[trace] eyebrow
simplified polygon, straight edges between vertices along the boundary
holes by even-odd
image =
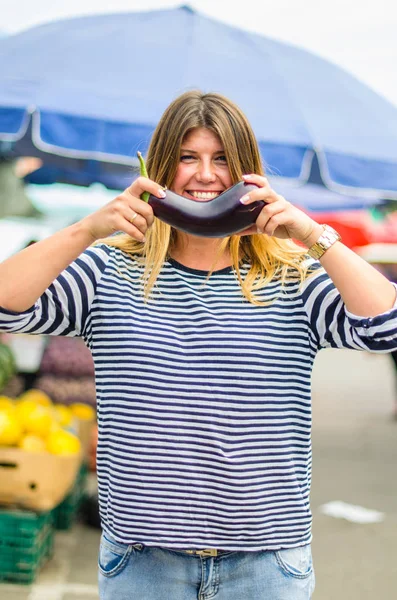
[[[192,154],[197,154],[197,151],[188,149],[181,148],[180,152],[188,152]],[[214,154],[223,154],[226,152],[223,150],[218,151],[214,152]]]

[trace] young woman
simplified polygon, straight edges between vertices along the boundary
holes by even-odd
[[[1,330],[83,337],[93,356],[96,371],[99,435],[97,461],[101,518],[103,530],[99,558],[99,583],[101,600],[128,600],[132,598],[185,600],[310,599],[315,584],[310,547],[311,415],[310,382],[313,360],[321,347],[336,347],[385,352],[397,349],[397,314],[394,285],[343,245],[334,231],[317,223],[272,190],[264,175],[255,137],[244,115],[231,101],[219,95],[189,92],[176,99],[165,112],[151,140],[147,161],[149,179],[140,177],[122,194],[92,215],[17,254],[0,265]],[[266,201],[254,227],[226,239],[208,239],[184,234],[154,218],[150,206],[140,199],[144,190],[162,197],[164,186],[198,202],[208,201],[243,178],[258,187],[241,202]]]

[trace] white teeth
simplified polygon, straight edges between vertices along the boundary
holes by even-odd
[[[199,192],[193,191],[191,192],[190,192],[192,196],[196,198],[201,199],[209,200],[214,198],[218,196],[220,194],[217,192]]]

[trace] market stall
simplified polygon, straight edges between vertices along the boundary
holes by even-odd
[[[95,390],[91,355],[80,339],[55,339],[56,343],[65,342],[63,347],[53,347],[50,340],[41,336],[3,335],[0,340],[0,581],[30,583],[34,581],[41,567],[52,554],[54,536],[57,530],[70,528],[76,520],[85,497],[88,472],[93,465],[91,443],[95,430]],[[58,377],[57,385],[48,393],[42,389],[45,385],[26,388],[26,381],[21,376],[20,368],[30,369],[35,378]],[[64,379],[66,375],[71,379],[85,378],[90,381],[89,393],[82,393],[75,387],[69,387]]]

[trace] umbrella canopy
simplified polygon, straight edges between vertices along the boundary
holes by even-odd
[[[313,183],[308,183],[298,186],[292,182],[284,179],[274,177],[270,177],[269,181],[276,192],[284,197],[293,204],[309,212],[316,212],[331,211],[335,212],[350,210],[360,210],[372,207],[383,203],[383,199],[379,198],[360,196],[347,195],[334,192],[321,185]]]
[[[219,92],[231,98],[244,110],[252,124],[265,162],[274,175],[295,179],[302,183],[309,178],[313,157],[317,154],[323,182],[330,188],[348,194],[352,189],[381,190],[386,197],[397,197],[397,109],[370,89],[340,68],[304,50],[218,22],[185,6],[175,9],[73,18],[49,23],[0,40],[0,137],[5,152],[9,147],[17,154],[44,155],[45,165],[41,175],[46,181],[67,180],[84,184],[99,181],[110,187],[126,187],[129,172],[124,165],[134,165],[136,150],[145,152],[153,130],[166,106],[179,94],[193,88]]]

